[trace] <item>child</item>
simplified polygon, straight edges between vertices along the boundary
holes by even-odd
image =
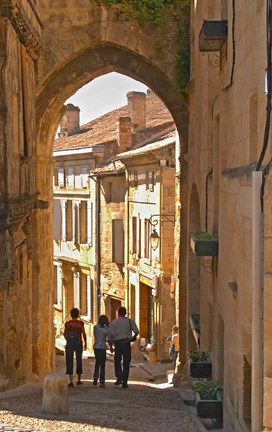
[[[105,387],[105,374],[106,352],[107,344],[109,344],[112,353],[112,346],[109,338],[110,334],[109,321],[107,315],[101,315],[98,320],[98,323],[94,327],[93,331],[94,339],[95,368],[93,378],[93,385],[97,385],[98,377],[100,382],[100,387]]]

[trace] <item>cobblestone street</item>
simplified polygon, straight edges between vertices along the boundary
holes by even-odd
[[[115,380],[112,358],[106,363],[106,387],[93,386],[92,379],[94,359],[84,359],[84,365],[83,386],[76,386],[69,389],[69,415],[51,415],[42,413],[42,386],[38,384],[26,386],[0,394],[0,431],[25,432],[55,431],[68,432],[72,431],[117,432],[140,432],[144,431],[155,432],[200,432],[206,430],[199,421],[188,409],[182,400],[180,390],[174,388],[166,382],[166,371],[172,365],[162,364],[147,365],[135,363],[131,368],[129,384],[129,389],[123,389],[112,384]],[[57,370],[65,371],[64,358],[57,356]],[[150,366],[154,367],[152,373],[148,370]]]

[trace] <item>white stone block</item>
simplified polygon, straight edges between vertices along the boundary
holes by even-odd
[[[63,414],[68,413],[68,378],[66,374],[60,373],[51,373],[46,375],[44,379],[42,409],[43,412],[53,414]]]

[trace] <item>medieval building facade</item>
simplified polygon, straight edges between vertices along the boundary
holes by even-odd
[[[171,327],[175,321],[175,294],[170,292],[174,277],[175,174],[175,126],[170,114],[156,95],[148,89],[148,93],[132,92],[127,94],[128,105],[113,111],[81,127],[79,123],[79,109],[69,104],[60,124],[59,138],[54,142],[54,263],[55,299],[54,303],[57,346],[61,347],[62,326],[72,307],[78,307],[85,324],[88,341],[89,351],[92,351],[92,328],[101,313],[107,314],[112,321],[119,306],[126,305],[130,316],[139,323],[140,337],[145,340],[144,347],[150,343],[155,343],[157,358],[164,358],[169,355],[165,348],[165,341]],[[160,244],[156,251],[151,248],[152,216],[160,236]]]

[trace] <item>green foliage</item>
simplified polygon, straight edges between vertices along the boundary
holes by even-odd
[[[200,336],[200,318],[199,314],[193,314],[195,315],[191,315],[192,327],[193,331],[194,329]]]
[[[190,359],[194,362],[207,362],[210,358],[208,353],[207,352],[199,351],[191,351],[190,354]]]
[[[177,38],[178,36],[179,45],[180,47],[178,52],[177,65],[176,63],[177,69],[177,83],[179,88],[183,93],[185,90],[190,77],[190,0],[184,0],[182,4],[182,16],[183,18],[180,23]]]
[[[217,398],[216,397],[216,392],[221,391],[223,390],[223,386],[218,383],[214,381],[198,381],[193,384],[192,388],[194,392],[198,392],[199,393],[206,398],[213,399]]]
[[[126,16],[131,17],[137,20],[141,26],[142,26],[149,22],[158,27],[164,21],[166,8],[171,15],[178,20],[178,29],[176,37],[176,41],[179,47],[176,64],[176,84],[180,91],[184,92],[190,76],[190,41],[189,37],[190,21],[190,8],[191,0],[90,0],[91,3],[101,3],[109,7],[116,5],[120,5],[121,10]],[[165,37],[164,32],[156,32],[155,30],[154,39],[155,48],[159,57],[162,58],[165,51]]]
[[[196,232],[191,235],[197,240],[203,240],[207,241],[212,240],[216,240],[214,236],[207,232],[206,232],[198,231],[200,232]]]
[[[107,6],[111,6],[116,4],[120,4],[123,12],[132,17],[136,18],[142,26],[145,22],[151,22],[157,24],[161,23],[163,19],[163,9],[165,5],[173,3],[176,0],[104,0],[103,3]],[[97,0],[89,0],[93,3],[97,3]]]

